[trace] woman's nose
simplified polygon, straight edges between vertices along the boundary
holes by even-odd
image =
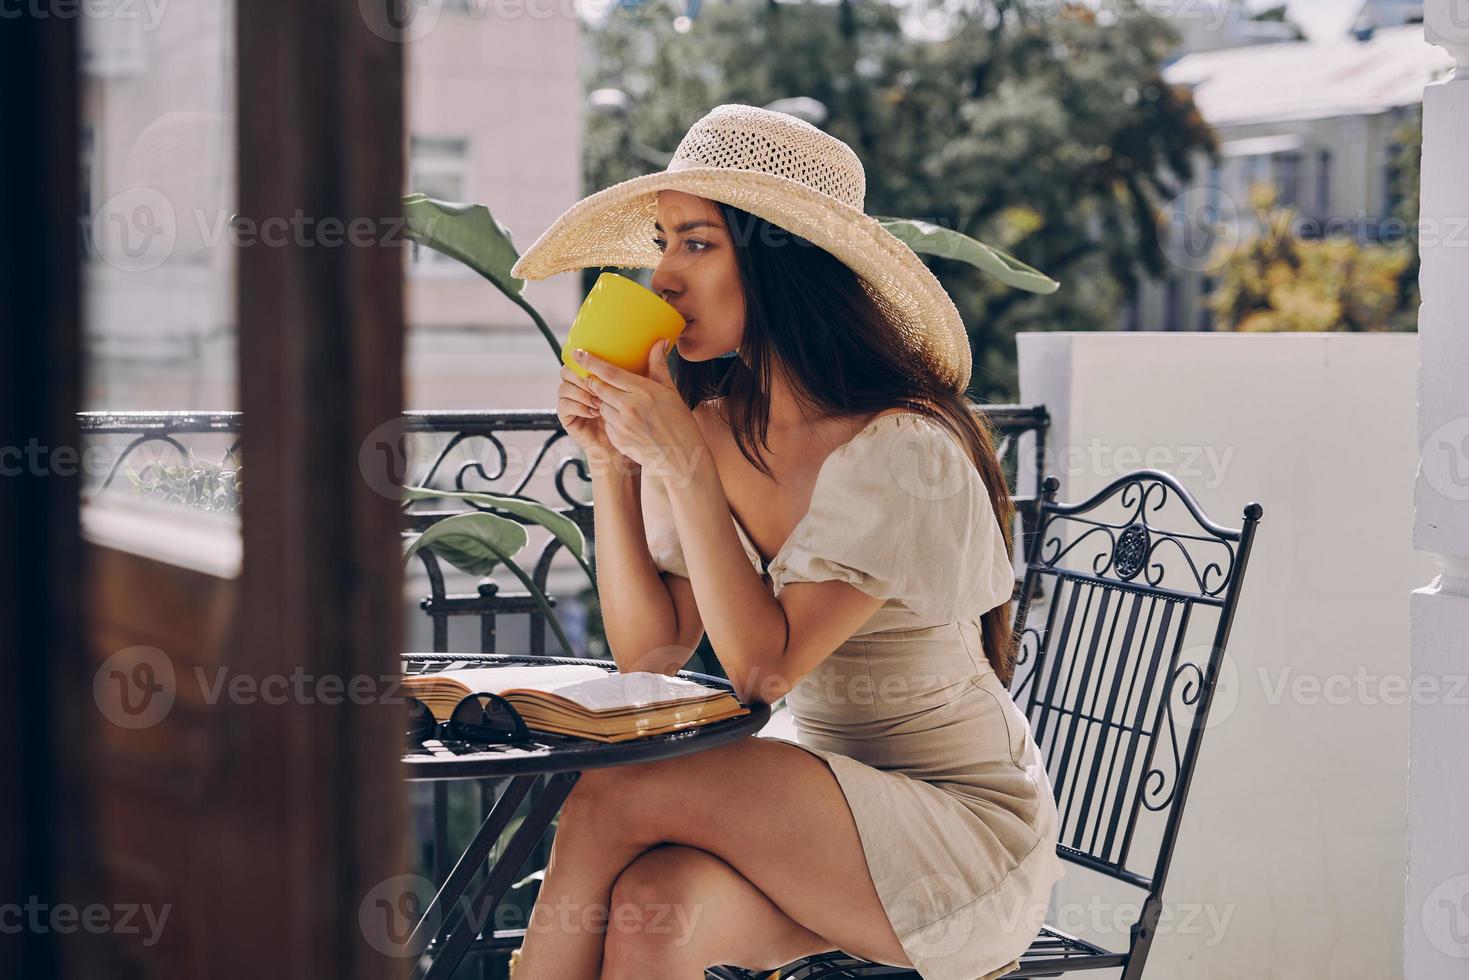
[[[680,293],[680,284],[677,277],[666,268],[666,258],[655,270],[650,280],[650,286],[653,292],[658,295],[666,301],[670,301]]]

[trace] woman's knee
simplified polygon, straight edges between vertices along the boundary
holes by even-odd
[[[661,845],[647,851],[623,870],[612,887],[606,941],[609,955],[626,960],[631,958],[646,966],[650,960],[683,964],[698,957],[696,943],[701,922],[710,911],[705,907],[714,889],[714,883],[708,880],[707,867],[685,848],[677,845]]]

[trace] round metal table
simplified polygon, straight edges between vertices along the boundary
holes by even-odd
[[[697,752],[753,735],[767,724],[770,706],[757,702],[745,704],[749,714],[679,731],[613,743],[535,732],[528,743],[510,746],[429,741],[404,756],[405,778],[411,781],[484,780],[506,782],[482,824],[416,924],[406,947],[418,956],[413,977],[434,980],[450,978],[483,930],[481,945],[491,949],[518,942],[523,933],[514,931],[503,937],[485,928],[536,844],[544,834],[582,771],[663,759]],[[404,674],[416,675],[454,669],[517,665],[594,665],[614,672],[617,668],[611,661],[574,658],[489,654],[414,654],[403,655]],[[490,866],[481,884],[470,895],[465,895],[522,802],[542,778],[546,778],[519,827]],[[693,671],[679,671],[677,676],[733,693],[729,680]]]

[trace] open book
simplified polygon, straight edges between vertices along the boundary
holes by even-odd
[[[404,678],[404,691],[424,702],[439,721],[447,720],[463,697],[484,692],[501,695],[519,712],[529,729],[613,743],[688,728],[750,713],[730,692],[681,678],[648,671],[612,672],[593,665],[565,665],[514,665],[450,670]]]

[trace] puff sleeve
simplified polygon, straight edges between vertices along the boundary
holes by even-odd
[[[667,491],[662,479],[656,476],[644,473],[640,478],[640,492],[645,534],[649,552],[654,564],[660,571],[667,572],[687,578],[689,574],[677,532]]]
[[[792,582],[843,581],[874,597],[894,600],[925,621],[935,624],[975,618],[1011,598],[1015,574],[985,484],[958,441],[938,422],[912,412],[882,416],[830,454],[821,466],[807,514],[769,568],[775,595]]]

